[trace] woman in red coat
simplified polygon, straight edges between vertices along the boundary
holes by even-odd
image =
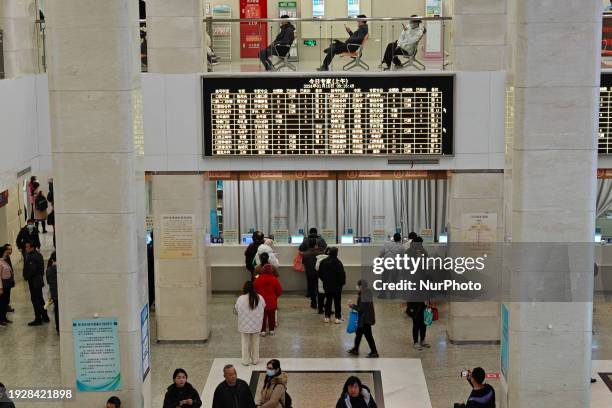
[[[264,316],[262,325],[262,329],[260,334],[262,337],[266,336],[266,321],[268,324],[268,330],[267,334],[274,335],[275,323],[275,315],[277,307],[277,299],[282,293],[282,288],[278,279],[273,273],[273,268],[271,264],[266,264],[263,269],[261,274],[256,278],[254,284],[256,292],[264,298],[265,302]]]

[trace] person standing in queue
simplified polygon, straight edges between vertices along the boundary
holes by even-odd
[[[334,304],[335,320],[335,324],[340,324],[342,315],[341,310],[341,301],[342,289],[346,282],[346,274],[342,263],[338,258],[338,247],[330,247],[326,258],[321,261],[319,268],[319,275],[322,281],[325,294],[325,315],[324,322],[327,323],[330,321],[332,300]]]
[[[262,323],[260,336],[264,337],[267,335],[275,335],[275,316],[278,303],[278,297],[280,297],[282,293],[282,288],[278,279],[273,274],[272,265],[268,264],[262,269],[262,274],[258,276],[254,283],[254,287],[257,293],[262,296],[265,302],[263,322]]]
[[[244,253],[245,259],[245,265],[246,269],[250,272],[252,281],[254,279],[255,267],[255,259],[259,246],[264,243],[264,234],[260,231],[255,231],[252,236],[253,242],[249,244]]]
[[[372,291],[369,289],[367,280],[362,279],[357,282],[357,290],[359,291],[357,304],[353,304],[352,300],[348,300],[348,307],[358,312],[358,322],[354,344],[353,348],[347,351],[349,354],[357,356],[359,355],[359,349],[362,337],[365,336],[367,342],[370,348],[370,353],[366,356],[369,358],[378,358],[379,356],[373,336],[372,331],[372,327],[375,323],[375,312],[373,302],[373,296]]]
[[[34,219],[30,218],[27,222],[26,226],[21,229],[16,239],[16,245],[22,254],[25,260],[26,253],[25,248],[25,243],[29,242],[33,244],[35,248],[40,248],[40,243],[39,234],[38,230],[35,225]]]
[[[11,288],[15,286],[14,270],[11,259],[12,251],[12,245],[8,243],[3,246],[4,250],[0,250],[0,253],[4,251],[4,255],[2,258],[10,267],[12,272],[11,281]],[[7,312],[14,312],[14,308],[12,308],[10,301],[11,301],[10,290],[6,299],[7,303]]]
[[[264,314],[266,303],[263,297],[256,292],[252,281],[246,281],[243,286],[243,294],[239,296],[235,304],[234,309],[238,317],[238,330],[241,334],[242,348],[242,364],[246,366],[250,364],[255,365],[259,363],[259,334],[264,318]]]
[[[255,272],[254,270],[255,277],[259,276],[262,272],[264,267],[269,264],[272,266],[272,271],[274,275],[274,276],[278,277],[279,276],[277,267],[273,264],[271,262],[269,253],[265,252],[264,252],[259,255],[259,263],[255,268]]]
[[[243,380],[238,378],[236,370],[234,366],[230,364],[223,367],[223,371],[224,381],[217,386],[214,392],[212,408],[256,408],[254,398],[248,384]]]
[[[202,402],[196,389],[188,382],[187,383],[188,376],[185,370],[181,368],[177,368],[173,374],[173,384],[168,387],[164,399],[163,408],[174,408],[178,407],[199,408],[202,406]]]
[[[50,297],[53,303],[55,324],[56,332],[59,333],[59,308],[58,299],[57,276],[57,269],[56,252],[54,251],[51,255],[49,259],[47,264],[46,277],[47,283],[49,286],[49,291]]]
[[[5,260],[10,254],[11,246],[6,244],[0,248],[0,326],[5,326],[13,322],[6,317],[9,309],[11,289],[14,287],[15,283],[12,266]]]
[[[37,189],[35,193],[34,210],[34,218],[37,228],[39,223],[43,224],[42,225],[42,233],[45,234],[47,233],[46,227],[46,223],[48,214],[47,210],[48,208],[48,203],[47,199],[41,190]]]
[[[106,407],[107,408],[121,408],[121,400],[116,396],[112,396],[107,400]]]
[[[268,259],[269,263],[273,265],[275,268],[279,268],[280,264],[278,259],[274,251],[274,242],[271,238],[266,238],[263,244],[259,246],[257,250],[257,254],[255,260],[256,265],[261,264],[261,258],[260,258],[263,253],[268,253]]]
[[[44,307],[44,300],[42,291],[44,286],[44,261],[43,257],[38,251],[36,247],[30,242],[26,242],[25,247],[26,253],[26,257],[24,262],[23,275],[24,280],[28,282],[31,300],[33,307],[35,316],[33,321],[29,322],[27,326],[39,326],[43,323],[51,322]]]
[[[355,376],[350,376],[345,383],[341,394],[336,404],[336,408],[377,408],[377,405],[373,397],[369,388],[361,382],[359,378]]]
[[[310,307],[318,311],[319,314],[323,314],[324,305],[319,302],[318,281],[318,275],[316,269],[315,269],[318,256],[322,254],[322,250],[317,247],[317,240],[311,237],[308,241],[308,249],[304,251],[302,257],[307,283],[307,289],[311,302]]]
[[[261,393],[261,398],[259,408],[284,408],[287,404],[287,385],[288,379],[287,374],[283,373],[281,369],[280,361],[276,359],[272,359],[267,363],[266,370],[266,375]]]

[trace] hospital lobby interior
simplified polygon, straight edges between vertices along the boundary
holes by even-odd
[[[533,408],[602,408],[612,406],[612,31],[612,0],[0,0],[0,407],[213,408]]]

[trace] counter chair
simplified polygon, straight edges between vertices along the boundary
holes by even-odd
[[[356,67],[359,67],[367,71],[369,70],[369,66],[362,58],[363,51],[369,37],[369,34],[366,34],[361,44],[347,44],[347,48],[349,51],[344,53],[338,54],[341,57],[348,57],[353,60],[343,66],[344,71],[351,70]]]

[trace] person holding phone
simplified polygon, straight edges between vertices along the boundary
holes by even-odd
[[[328,48],[324,50],[326,56],[321,67],[317,68],[318,71],[328,71],[333,58],[335,55],[355,51],[359,45],[360,46],[368,33],[368,26],[366,21],[360,20],[358,22],[358,29],[354,32],[345,25],[345,29],[349,35],[349,38],[344,42],[336,39]],[[368,16],[361,14],[356,17],[362,19]]]
[[[485,370],[481,367],[477,367],[472,370],[465,370],[461,372],[462,377],[465,377],[472,387],[472,391],[470,394],[466,403],[455,403],[453,408],[495,408],[495,392],[492,386],[488,384],[484,384],[485,376]]]
[[[389,70],[391,66],[392,61],[396,67],[401,67],[402,64],[397,55],[415,55],[417,51],[417,47],[419,42],[425,33],[425,29],[421,25],[421,20],[417,19],[418,15],[412,15],[408,26],[402,24],[403,29],[400,34],[399,39],[388,44],[382,61],[380,66],[385,70]]]

